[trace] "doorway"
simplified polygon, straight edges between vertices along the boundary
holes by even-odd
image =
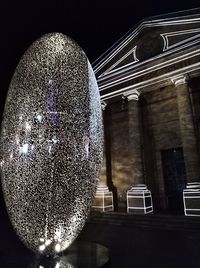
[[[182,148],[170,148],[172,149],[162,150],[161,153],[162,163],[164,182],[165,188],[165,192],[168,202],[168,210],[172,213],[183,213],[183,189],[185,189],[186,183],[186,174],[183,150]]]

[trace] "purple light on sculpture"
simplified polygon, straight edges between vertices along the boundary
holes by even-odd
[[[54,126],[56,125],[57,119],[56,112],[57,114],[56,107],[56,90],[52,84],[53,84],[53,81],[51,80],[49,80],[49,85],[50,85],[48,89],[48,105],[51,115],[51,119]]]

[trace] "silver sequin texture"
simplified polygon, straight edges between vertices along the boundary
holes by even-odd
[[[51,33],[43,36],[32,44],[23,56],[16,69],[9,88],[4,111],[1,133],[1,150],[2,186],[7,209],[13,226],[22,241],[33,250],[47,255],[63,251],[73,242],[83,227],[94,197],[99,175],[99,171],[102,159],[102,118],[100,100],[98,88],[94,74],[85,54],[75,42],[63,34],[57,33]]]

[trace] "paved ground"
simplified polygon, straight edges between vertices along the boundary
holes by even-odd
[[[123,227],[99,225],[88,225],[83,231],[80,238],[87,240],[93,240],[107,246],[110,250],[110,265],[107,267],[118,268],[145,268],[149,267],[156,268],[183,268],[188,267],[193,268],[200,267],[200,232],[182,232],[170,230],[148,230]]]
[[[98,223],[88,222],[79,237],[79,240],[84,241],[92,241],[100,243],[108,247],[110,251],[110,263],[104,266],[104,268],[108,267],[117,268],[179,268],[186,268],[184,267],[195,268],[200,267],[200,232],[198,229],[194,230],[185,230],[161,229],[151,228],[151,226],[145,228],[128,225],[108,224],[105,222]],[[17,237],[12,229],[8,220],[5,215],[1,215],[0,220],[0,268],[22,268],[26,267],[37,268],[41,268],[38,264],[30,265],[38,258],[34,254],[24,247]],[[45,268],[57,268],[53,263],[42,266]],[[68,266],[62,266],[61,268],[72,268]],[[90,265],[86,268],[95,268]],[[82,268],[82,266],[77,266],[76,268]]]

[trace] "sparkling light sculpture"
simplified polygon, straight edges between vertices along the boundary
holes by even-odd
[[[6,100],[1,133],[1,154],[2,184],[7,210],[13,226],[21,240],[32,250],[48,255],[63,251],[73,242],[83,227],[94,198],[99,175],[99,171],[102,159],[102,119],[99,92],[93,71],[83,50],[71,39],[59,32],[45,35],[31,45],[20,61],[16,69],[11,82]]]

